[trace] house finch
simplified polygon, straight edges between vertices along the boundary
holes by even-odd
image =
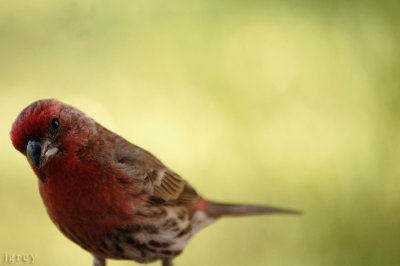
[[[94,265],[103,266],[107,258],[132,260],[143,263],[161,260],[164,266],[172,265],[172,259],[181,253],[190,239],[194,234],[220,217],[226,215],[285,213],[297,213],[293,211],[270,207],[225,204],[208,201],[197,194],[194,188],[150,153],[108,130],[77,109],[53,99],[34,102],[22,111],[12,126],[10,134],[14,147],[26,156],[38,179],[40,193],[50,218],[64,235],[94,255]]]

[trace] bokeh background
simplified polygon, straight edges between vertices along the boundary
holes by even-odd
[[[159,1],[155,0],[113,1],[76,0],[66,1],[20,1],[2,0],[0,4],[0,170],[0,260],[3,264],[5,254],[32,254],[36,256],[35,265],[91,265],[89,254],[62,236],[48,218],[37,189],[37,180],[23,156],[13,149],[9,137],[10,126],[21,110],[33,101],[44,98],[56,98],[79,108],[107,127],[157,155],[162,161],[192,183],[203,196],[222,201],[267,204],[304,210],[303,216],[276,216],[223,219],[195,236],[186,250],[175,262],[179,265],[400,265],[400,85],[400,5],[398,1],[321,1],[311,0],[255,1],[237,0]],[[108,261],[111,266],[136,265],[126,261]]]

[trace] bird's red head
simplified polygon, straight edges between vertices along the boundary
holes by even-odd
[[[56,100],[41,100],[33,103],[24,109],[19,115],[13,124],[10,134],[12,142],[15,148],[22,153],[26,152],[27,145],[29,141],[38,141],[47,135],[50,130],[52,117],[56,118],[60,116],[60,111],[62,107],[62,103]]]
[[[42,168],[56,156],[62,154],[70,154],[75,152],[86,145],[90,136],[96,128],[95,122],[83,113],[72,107],[56,100],[52,99],[48,100],[41,100],[33,103],[24,109],[19,115],[13,124],[10,134],[13,145],[17,150],[26,155],[32,166],[38,168]]]

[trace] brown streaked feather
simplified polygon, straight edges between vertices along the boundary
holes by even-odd
[[[197,193],[192,186],[185,182],[185,186],[182,192],[179,196],[174,203],[175,204],[182,205],[180,204],[186,205],[190,205],[195,203],[200,200],[200,196]]]
[[[161,203],[158,199],[162,199],[163,201],[162,203],[166,205],[190,205],[198,201],[200,197],[194,189],[184,180],[176,174],[168,170],[167,174],[163,176],[160,185],[155,185],[153,194],[152,199],[155,202]]]
[[[169,205],[173,204],[188,205],[198,201],[200,198],[194,189],[183,179],[179,175],[168,169],[165,165],[149,152],[120,138],[116,146],[115,159],[118,164],[120,169],[130,177],[128,179],[136,186],[142,186],[142,190],[149,195],[149,203],[160,205]]]
[[[154,184],[154,189],[153,196],[159,197],[166,201],[174,200],[179,198],[179,196],[182,192],[184,190],[185,184],[186,182],[180,177],[168,169],[163,170],[165,171],[159,171],[157,178],[153,184]]]

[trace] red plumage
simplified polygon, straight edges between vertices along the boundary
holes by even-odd
[[[153,155],[103,127],[80,111],[56,100],[42,100],[34,103],[23,110],[14,123],[10,135],[14,147],[26,156],[33,170],[39,178],[39,188],[43,201],[52,220],[67,237],[94,255],[96,265],[105,265],[105,258],[129,259],[141,262],[149,262],[162,259],[164,265],[172,265],[172,259],[180,254],[193,234],[223,215],[270,213],[294,213],[289,211],[275,208],[214,203],[201,198],[191,186],[178,175],[166,167]]]

